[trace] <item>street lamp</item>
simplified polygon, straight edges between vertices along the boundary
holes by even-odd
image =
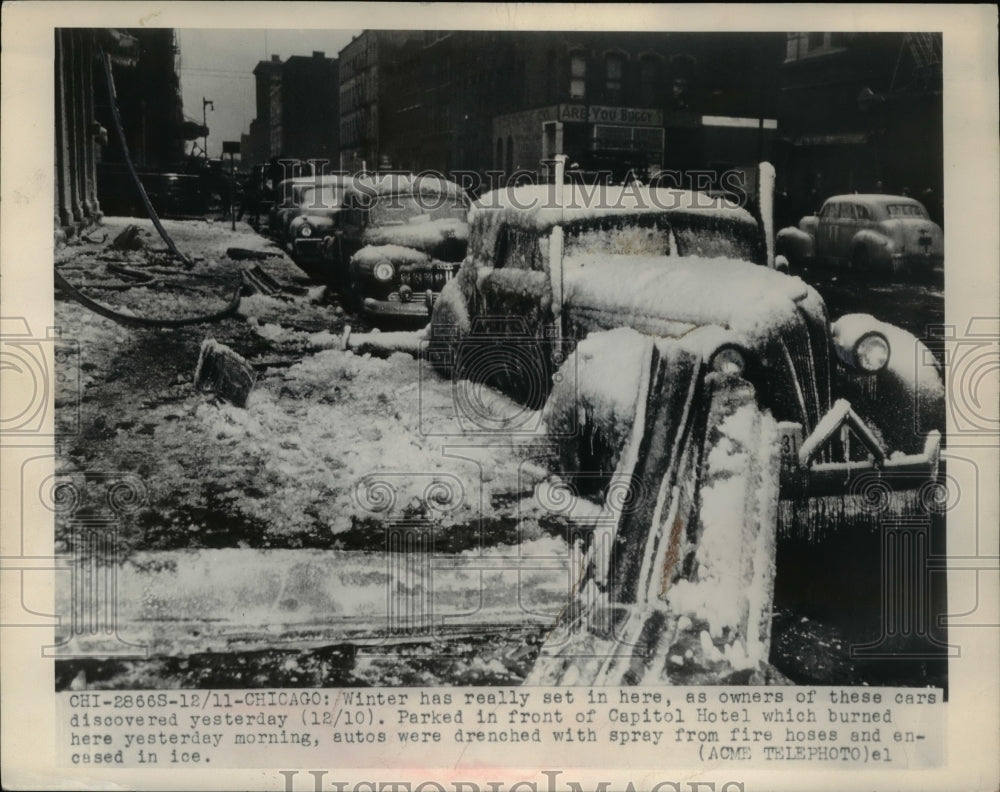
[[[205,131],[203,139],[203,151],[205,159],[208,160],[207,139],[208,132],[207,121],[207,108],[210,107],[214,113],[214,104],[212,100],[208,100],[203,97],[203,127]]]

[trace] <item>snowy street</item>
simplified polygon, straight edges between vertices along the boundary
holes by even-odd
[[[57,498],[71,502],[55,516],[57,548],[67,551],[80,544],[80,522],[110,515],[115,522],[119,619],[117,635],[65,634],[81,657],[57,663],[57,685],[125,686],[247,683],[256,677],[285,685],[350,684],[519,683],[529,674],[542,641],[574,589],[574,527],[589,515],[543,508],[535,487],[550,475],[555,449],[544,435],[540,416],[483,385],[463,392],[413,355],[398,352],[377,357],[341,350],[341,335],[348,322],[356,334],[370,330],[265,239],[246,227],[202,221],[166,221],[167,230],[195,265],[189,271],[168,257],[149,221],[109,217],[81,244],[60,250],[56,269],[87,296],[127,316],[180,318],[216,312],[229,298],[241,271],[257,264],[284,288],[276,293],[244,296],[235,315],[213,323],[172,329],[127,327],[97,315],[57,290],[54,315],[65,337],[79,342],[79,357],[55,397],[64,416],[79,408],[79,431],[57,439]],[[856,683],[866,673],[836,629],[784,611],[777,605],[771,662],[781,671],[801,670],[808,652],[810,681]],[[193,386],[200,345],[211,337],[245,359],[257,377],[244,409]],[[130,223],[141,229],[139,250],[114,250],[110,243]],[[125,645],[147,647],[151,658],[85,659],[87,655],[114,656]],[[839,287],[844,310],[856,310],[849,289]],[[114,499],[121,482],[129,489],[126,501]]]

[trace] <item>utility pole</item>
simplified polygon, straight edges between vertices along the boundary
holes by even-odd
[[[208,100],[203,96],[203,127],[205,131],[203,139],[203,153],[206,160],[208,159],[207,140],[208,133],[207,120],[207,108],[210,106],[214,113],[214,104],[212,100]]]

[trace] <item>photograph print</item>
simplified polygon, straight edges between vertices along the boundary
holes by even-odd
[[[73,561],[57,573],[55,658],[55,690],[571,685],[860,685],[948,688],[944,533],[953,498],[945,463],[943,36],[933,32],[637,32],[469,30],[136,28],[56,28],[54,191],[56,370],[55,475],[45,483],[57,550]]]

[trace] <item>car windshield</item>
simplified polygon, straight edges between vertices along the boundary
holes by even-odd
[[[655,256],[660,255],[673,256],[723,257],[755,261],[757,244],[753,228],[735,225],[711,227],[695,218],[678,216],[670,220],[662,215],[603,219],[599,222],[570,226],[565,229],[565,252],[567,256],[597,254]]]
[[[378,196],[370,208],[370,221],[373,226],[392,225],[450,218],[465,220],[468,212],[465,202],[460,197],[435,194],[394,194]]]
[[[889,217],[911,217],[926,218],[927,214],[923,207],[915,204],[890,204],[886,206]]]
[[[334,209],[339,207],[343,198],[344,190],[336,185],[324,185],[318,188],[314,187],[305,188],[302,192],[299,205],[308,209],[318,209],[323,208],[330,209]]]

